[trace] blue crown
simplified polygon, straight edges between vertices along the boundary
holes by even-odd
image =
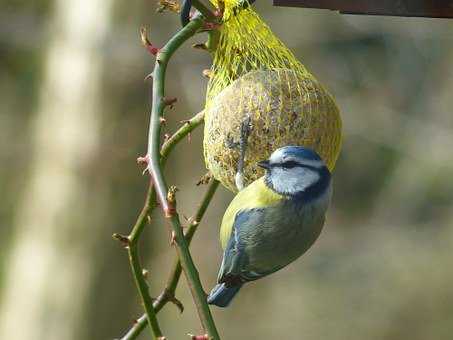
[[[303,159],[317,161],[322,160],[320,156],[313,150],[312,149],[301,146],[287,146],[280,148],[278,151],[285,155],[290,156],[292,156],[296,158],[301,158]]]

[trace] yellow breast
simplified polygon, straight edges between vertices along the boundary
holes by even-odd
[[[268,188],[264,182],[264,177],[261,177],[252,183],[236,195],[225,212],[222,222],[220,233],[220,242],[224,250],[230,237],[235,218],[238,212],[249,209],[266,207],[274,205],[280,202],[283,198],[283,196],[276,193]]]

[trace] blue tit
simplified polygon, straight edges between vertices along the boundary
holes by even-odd
[[[244,283],[256,280],[277,271],[297,259],[311,247],[320,234],[325,220],[325,216],[331,197],[331,174],[323,161],[316,152],[308,148],[297,146],[286,146],[274,151],[268,160],[257,163],[265,169],[265,175],[253,182],[235,196],[227,209],[223,218],[220,233],[220,238],[224,253],[217,280],[218,284],[213,288],[208,297],[208,303],[226,308]]]

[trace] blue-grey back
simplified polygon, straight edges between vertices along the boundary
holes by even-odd
[[[308,202],[296,197],[284,199],[277,205],[259,209],[248,213],[247,219],[242,224],[238,220],[240,227],[237,231],[247,257],[247,264],[244,270],[268,274],[280,269],[296,259],[308,250],[318,237],[324,224],[326,211],[330,202],[331,192],[330,184],[326,191],[318,197]]]

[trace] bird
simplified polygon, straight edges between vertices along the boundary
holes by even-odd
[[[315,151],[309,148],[289,145],[275,150],[267,160],[258,162],[259,166],[265,169],[265,174],[240,191],[232,200],[223,217],[220,232],[220,240],[224,252],[216,284],[207,297],[208,304],[226,308],[245,283],[259,279],[280,270],[304,254],[314,243],[320,234],[325,221],[325,217],[332,195],[332,185],[331,174],[325,163]]]

